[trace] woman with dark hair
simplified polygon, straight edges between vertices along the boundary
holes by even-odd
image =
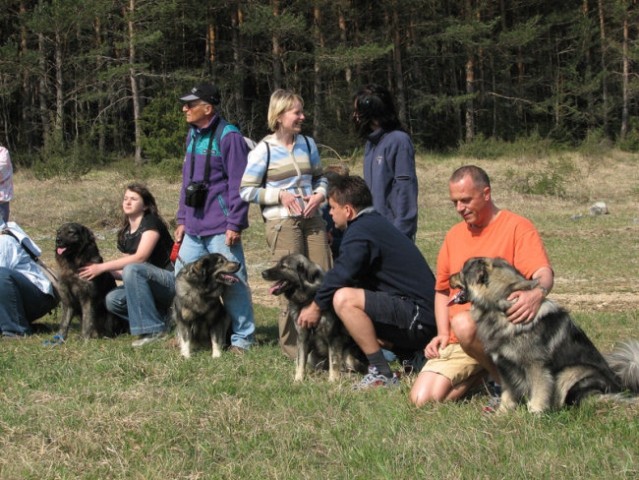
[[[395,105],[390,92],[380,85],[368,84],[360,88],[354,97],[354,109],[352,118],[359,136],[366,141],[364,156],[364,180],[373,194],[373,207],[403,233],[414,241],[417,228],[418,213],[417,209],[418,187],[415,164],[415,151],[410,137],[403,129],[397,115]]]
[[[141,337],[132,343],[134,347],[139,347],[163,337],[168,328],[169,323],[167,317],[175,292],[173,265],[170,259],[170,254],[173,242],[166,223],[161,217],[154,197],[143,184],[133,183],[126,187],[122,203],[123,216],[122,223],[117,235],[117,249],[125,255],[116,259],[82,268],[79,273],[82,278],[90,280],[105,272],[110,272],[115,278],[123,281],[122,285],[113,290],[107,295],[106,304],[108,310],[129,322],[131,334]]]

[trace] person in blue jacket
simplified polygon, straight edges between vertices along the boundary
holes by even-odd
[[[221,97],[218,87],[212,84],[203,84],[194,87],[190,92],[180,98],[189,130],[187,135],[182,184],[177,215],[177,226],[174,236],[176,241],[181,243],[175,266],[176,276],[183,266],[211,253],[219,253],[231,261],[240,263],[242,268],[236,273],[240,281],[226,288],[222,298],[226,309],[231,318],[232,330],[230,351],[236,354],[242,354],[254,344],[255,326],[253,308],[241,238],[242,231],[248,227],[248,216],[249,204],[242,200],[239,194],[240,183],[247,164],[248,147],[243,136],[237,127],[227,122],[217,110]]]
[[[411,138],[401,126],[391,94],[386,88],[375,84],[369,84],[361,87],[354,97],[353,121],[359,136],[366,141],[364,153],[364,179],[372,194],[374,208],[410,239],[415,240],[418,218],[418,185],[415,162],[415,151]]]
[[[407,357],[421,350],[436,334],[434,311],[435,278],[432,271],[416,245],[373,208],[371,194],[363,179],[357,176],[336,177],[329,185],[328,196],[331,215],[337,227],[344,231],[339,254],[332,269],[327,272],[313,302],[302,310],[298,318],[298,325],[305,328],[313,328],[319,320],[321,312],[333,308],[351,336],[367,357],[370,371],[355,387],[359,389],[398,385],[398,378],[392,372],[382,350],[384,348]]]

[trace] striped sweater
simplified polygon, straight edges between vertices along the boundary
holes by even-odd
[[[302,135],[296,135],[294,150],[290,151],[275,140],[275,134],[267,135],[249,154],[247,165],[240,186],[240,197],[245,201],[259,204],[264,206],[262,213],[265,219],[271,220],[289,217],[289,211],[279,203],[280,190],[286,190],[294,194],[300,194],[305,197],[317,192],[327,196],[327,180],[323,175],[320,157],[316,144],[311,137],[306,137],[308,144]],[[270,158],[267,169],[268,152],[266,142],[270,150]],[[266,184],[262,187],[262,181],[266,172]]]

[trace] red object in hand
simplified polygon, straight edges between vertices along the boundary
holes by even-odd
[[[174,242],[170,255],[170,258],[171,262],[175,263],[177,259],[179,253],[180,245],[181,247],[181,242]]]

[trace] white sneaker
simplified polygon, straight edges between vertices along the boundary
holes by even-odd
[[[166,332],[158,332],[151,334],[145,334],[141,335],[139,339],[132,342],[132,347],[140,347],[164,338],[166,337]]]

